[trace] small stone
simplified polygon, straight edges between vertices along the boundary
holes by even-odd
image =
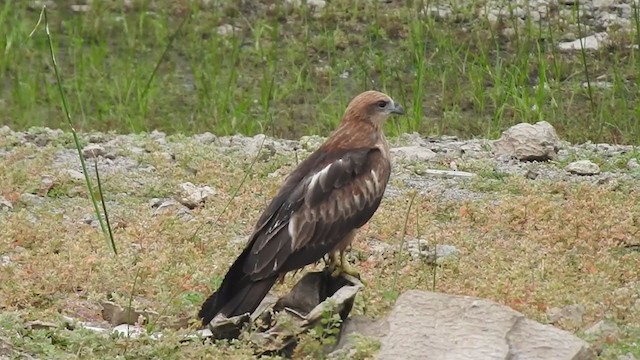
[[[321,9],[325,7],[326,5],[326,1],[324,0],[306,0],[306,4],[311,8],[316,9]],[[302,0],[287,0],[285,1],[288,5],[298,7],[302,6]]]
[[[90,144],[86,146],[85,146],[83,150],[83,156],[86,158],[95,158],[99,157],[107,155],[106,154],[105,148],[100,145],[94,144]]]
[[[10,265],[12,261],[11,260],[10,256],[6,255],[4,255],[0,257],[0,267],[5,267]]]
[[[518,34],[516,30],[514,28],[510,27],[505,27],[502,31],[502,35],[508,38],[510,38],[514,37]]]
[[[74,4],[76,5],[71,5],[70,7],[73,12],[77,12],[82,13],[88,12],[91,8],[91,6],[86,4],[82,5]]]
[[[52,177],[48,175],[44,175],[41,180],[40,188],[38,192],[40,194],[39,195],[43,196],[47,195],[52,188],[56,185],[54,180],[53,177]]]
[[[185,206],[179,202],[175,200],[171,199],[153,199],[151,207],[155,209],[153,215],[156,216],[162,214],[173,213],[178,218],[186,222],[193,220],[193,215],[191,215],[190,209]]]
[[[307,5],[311,7],[313,7],[317,9],[321,9],[325,7],[326,5],[326,1],[324,0],[307,0]]]
[[[103,319],[114,325],[133,325],[146,322],[150,316],[158,315],[155,312],[146,310],[139,310],[129,307],[123,307],[111,301],[101,301],[100,304],[102,307],[101,314]]]
[[[563,42],[558,45],[559,50],[580,50],[584,47],[585,50],[597,50],[609,42],[608,35],[607,33],[602,32],[583,38],[568,42]]]
[[[46,200],[44,197],[29,193],[24,193],[20,195],[20,199],[19,199],[21,203],[31,206],[40,205],[46,202]]]
[[[193,136],[194,140],[202,144],[207,145],[211,144],[215,142],[217,138],[217,136],[209,132],[204,132],[206,133],[198,134]]]
[[[146,333],[146,331],[144,327],[134,325],[124,324],[113,327],[112,333],[117,334],[122,337],[127,338],[136,338]]]
[[[155,140],[163,139],[166,138],[166,133],[158,130],[154,130],[150,133],[150,137]]]
[[[418,161],[422,162],[432,160],[437,156],[435,152],[427,148],[419,146],[408,146],[404,147],[392,148],[390,151],[393,156],[406,161]]]
[[[423,13],[427,14],[439,20],[443,20],[448,18],[453,15],[453,11],[449,5],[437,5],[429,4],[424,10],[423,8]]]
[[[2,196],[0,196],[0,211],[5,210],[9,210],[13,209],[13,205],[12,203]]]
[[[178,201],[185,206],[192,209],[198,206],[203,203],[208,199],[216,194],[216,193],[211,187],[207,186],[197,186],[189,182],[186,182],[178,185],[178,195],[179,193]]]
[[[66,172],[69,177],[74,180],[84,180],[84,176],[82,172],[72,169],[67,169]]]
[[[626,166],[629,170],[633,170],[640,169],[640,165],[637,158],[632,158],[630,159],[629,159],[626,165]]]
[[[428,242],[423,239],[410,239],[406,241],[405,246],[406,249],[412,258],[413,260],[417,260],[422,257],[428,257],[429,253],[429,249]]]
[[[585,334],[590,335],[595,335],[603,337],[614,336],[619,333],[620,329],[616,323],[610,320],[600,320],[595,324],[586,330],[585,329]]]
[[[175,155],[171,153],[167,152],[161,152],[157,154],[157,155],[161,157],[167,161],[175,161]]]
[[[29,2],[28,7],[30,10],[39,11],[43,9],[41,8],[45,5],[50,9],[55,9],[56,7],[56,2],[52,0],[48,0],[44,1],[40,0],[37,0]]]
[[[80,223],[84,224],[89,225],[94,228],[98,228],[100,227],[100,223],[98,219],[94,215],[88,214],[90,215],[87,215],[80,220]]]
[[[93,133],[88,136],[88,142],[91,143],[103,143],[106,141],[105,136],[101,133]]]
[[[434,263],[440,265],[446,262],[456,259],[459,254],[459,250],[453,245],[436,245],[434,250],[429,249],[428,242],[423,239],[408,239],[404,246],[414,261],[421,258],[425,259],[429,263]]]
[[[516,158],[522,161],[544,161],[556,159],[560,146],[560,141],[553,126],[547,122],[542,121],[535,124],[521,123],[513,126],[504,132],[500,138],[493,143],[493,147],[494,151],[497,156],[507,156]]]
[[[469,172],[461,171],[454,171],[434,169],[427,169],[423,170],[419,169],[415,169],[417,174],[423,176],[428,176],[426,175],[432,176],[448,178],[469,178],[474,177],[477,175]]]
[[[413,133],[404,133],[399,135],[397,139],[397,143],[398,145],[409,146],[423,146],[427,144],[425,140],[422,135],[416,132],[411,132]]]
[[[373,238],[365,241],[368,248],[368,252],[372,254],[377,255],[383,257],[394,252],[394,248],[393,245],[387,243]]]
[[[618,360],[637,360],[637,358],[631,353],[625,353],[627,354],[619,355],[617,359]]]
[[[606,81],[593,81],[589,83],[588,82],[584,82],[580,85],[584,88],[588,88],[590,86],[593,88],[605,89],[609,89],[613,88],[613,83]]]
[[[234,34],[234,33],[239,31],[242,29],[232,26],[234,25],[228,24],[224,24],[219,26],[216,28],[217,35],[218,34],[222,36],[226,36]]]
[[[450,261],[454,261],[458,258],[459,254],[459,250],[455,246],[451,245],[436,245],[436,249],[434,254],[431,254],[432,256],[435,255],[435,264],[441,265]]]
[[[598,9],[606,8],[610,8],[617,4],[615,0],[592,0],[592,4],[593,8]]]
[[[58,325],[52,322],[50,322],[39,320],[32,320],[34,321],[29,321],[25,323],[25,328],[31,329],[34,330],[43,330],[54,329],[58,327]]]
[[[573,304],[561,308],[555,307],[548,310],[547,313],[550,323],[555,324],[561,322],[567,321],[571,322],[575,326],[580,326],[582,323],[584,314],[586,310],[584,305],[580,304]]]
[[[581,160],[570,163],[565,169],[565,170],[572,174],[584,176],[596,175],[600,173],[600,169],[598,165],[589,160]]]
[[[317,149],[324,141],[325,139],[319,136],[315,135],[312,135],[308,136],[302,136],[299,141],[299,144],[301,148],[309,151],[313,151]]]
[[[128,148],[129,153],[132,155],[142,156],[143,155],[147,153],[148,153],[148,151],[140,147],[134,146],[132,146]]]
[[[526,171],[525,177],[530,180],[534,180],[540,176],[540,172],[538,170],[534,169],[530,169]]]

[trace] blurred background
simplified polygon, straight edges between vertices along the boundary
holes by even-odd
[[[439,1],[321,0],[241,1],[227,0],[0,1],[0,124],[19,130],[37,126],[67,129],[43,23],[36,27],[43,4],[48,7],[50,30],[74,125],[82,131],[148,132],[155,129],[169,133],[266,134],[287,139],[309,134],[326,135],[335,127],[351,97],[366,89],[381,89],[406,106],[409,115],[387,125],[389,134],[415,131],[425,135],[451,134],[464,138],[481,137],[495,138],[511,124],[547,120],[565,140],[636,144],[640,142],[638,75],[640,71],[640,14],[632,0],[544,0],[522,1],[457,0]]]

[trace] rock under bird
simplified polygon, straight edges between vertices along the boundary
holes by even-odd
[[[219,314],[229,317],[250,313],[254,311],[281,275],[319,261],[328,255],[330,268],[335,276],[341,272],[355,273],[344,258],[344,252],[353,240],[356,230],[369,221],[381,202],[390,174],[389,147],[383,132],[383,123],[392,114],[404,114],[403,108],[386,94],[375,91],[365,91],[351,100],[338,127],[315,152],[299,164],[295,170],[286,178],[281,188],[260,217],[244,249],[227,272],[221,285],[203,304],[198,315],[205,326]]]

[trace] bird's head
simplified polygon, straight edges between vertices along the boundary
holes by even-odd
[[[376,91],[366,91],[353,98],[346,109],[343,121],[355,121],[359,122],[366,121],[371,122],[374,126],[379,127],[390,115],[394,114],[403,115],[404,111],[403,107],[386,94]]]

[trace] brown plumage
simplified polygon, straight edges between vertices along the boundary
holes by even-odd
[[[298,166],[286,179],[283,185],[259,219],[245,248],[228,271],[220,287],[203,303],[199,316],[206,326],[218,313],[228,317],[253,312],[271,288],[280,275],[318,261],[326,255],[344,251],[352,241],[356,230],[365,224],[378,208],[386,187],[390,174],[389,147],[382,130],[384,120],[391,114],[403,114],[404,110],[387,95],[374,91],[367,91],[356,96],[349,104],[339,126],[320,147]]]

